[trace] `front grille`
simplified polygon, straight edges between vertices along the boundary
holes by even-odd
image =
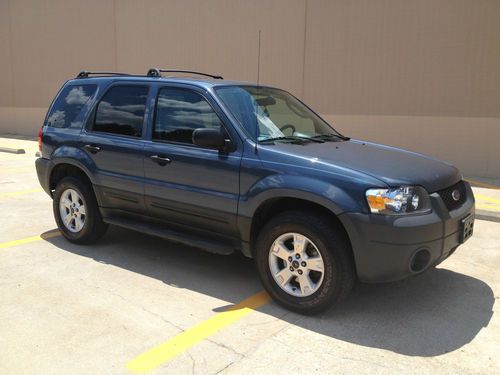
[[[449,187],[441,190],[437,192],[440,196],[448,210],[449,211],[455,210],[461,206],[465,202],[466,198],[466,191],[464,182],[461,181],[456,184]],[[454,199],[453,195],[454,191],[458,191],[459,195],[458,200]],[[456,199],[456,192],[455,197]]]

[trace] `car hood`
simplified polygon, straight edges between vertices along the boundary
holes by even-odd
[[[269,152],[273,150],[281,155],[280,160],[284,157],[291,163],[298,164],[309,163],[316,168],[339,167],[343,169],[351,169],[365,174],[380,180],[389,186],[412,185],[421,185],[430,193],[450,186],[460,181],[461,176],[457,168],[446,162],[420,154],[389,146],[357,140],[317,143],[293,144],[278,142],[268,148]]]

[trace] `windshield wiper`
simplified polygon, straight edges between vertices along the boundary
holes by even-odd
[[[334,134],[328,133],[330,134],[322,134],[311,137],[313,139],[321,140],[326,141],[333,139],[331,138],[335,138],[346,141],[351,139],[348,137],[338,134]]]
[[[261,140],[258,142],[268,142],[284,140],[295,141],[307,141],[319,143],[323,143],[324,141],[323,140],[312,137],[294,136],[283,136],[279,137],[274,137]]]
[[[279,137],[273,137],[260,140],[258,141],[261,142],[265,142],[284,141],[305,141],[307,140],[302,138],[291,136],[281,136]]]

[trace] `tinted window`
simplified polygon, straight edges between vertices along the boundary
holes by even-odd
[[[80,127],[82,126],[82,121],[76,121],[80,113],[84,106],[95,93],[97,88],[97,85],[72,85],[64,88],[60,93],[54,103],[47,118],[47,125],[53,127],[59,128]]]
[[[103,132],[129,136],[141,137],[143,122],[148,92],[148,88],[139,86],[117,86],[110,89],[104,96],[99,103],[96,112],[93,130]]]
[[[153,139],[187,143],[192,143],[192,134],[195,129],[200,128],[221,128],[221,122],[207,101],[199,94],[192,91],[180,89],[172,89],[160,89],[157,103]]]

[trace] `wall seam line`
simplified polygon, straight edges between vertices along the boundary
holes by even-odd
[[[302,67],[302,86],[301,99],[305,101],[305,74],[306,54],[307,32],[307,23],[308,11],[307,13],[308,7],[308,0],[305,0],[304,5],[305,6],[304,11],[304,25],[303,42],[303,46]]]
[[[14,60],[13,46],[12,37],[13,39],[12,24],[12,14],[11,1],[9,0],[7,1],[8,13],[8,20],[9,36],[8,41],[9,39],[10,63],[10,68],[11,78],[10,82],[11,88],[11,106],[15,108],[16,100],[16,94],[15,96],[16,88],[14,82],[14,63],[13,58]]]
[[[117,42],[117,26],[116,7],[116,0],[113,0],[113,23],[114,31],[113,29],[114,43],[114,59],[115,71],[118,71],[118,59],[117,55],[118,55],[117,51],[118,47]]]

